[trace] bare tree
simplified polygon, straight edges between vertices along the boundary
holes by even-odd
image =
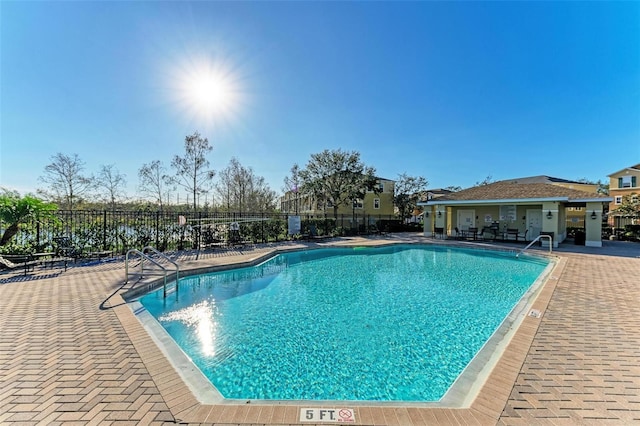
[[[290,170],[291,175],[284,178],[284,187],[283,189],[285,193],[290,191],[295,193],[295,192],[299,191],[300,187],[301,187],[302,183],[300,176],[300,169],[297,163],[292,166]]]
[[[229,211],[268,211],[274,209],[276,195],[265,182],[264,178],[256,176],[251,168],[243,167],[236,158],[232,158],[228,166],[219,173],[219,180],[216,186],[216,190],[221,200],[221,204]]]
[[[591,185],[597,185],[597,187],[596,191],[598,194],[609,195],[609,183],[605,183],[600,180],[596,182],[593,181],[586,178],[579,178],[581,179],[577,179],[577,182],[583,183]]]
[[[115,210],[116,204],[119,201],[126,198],[126,176],[120,173],[113,163],[109,165],[102,165],[98,174],[95,180],[95,187],[98,191],[98,197],[108,204],[110,204],[112,210]]]
[[[175,185],[173,179],[168,175],[165,167],[160,161],[156,160],[148,164],[144,164],[138,171],[139,183],[138,190],[145,196],[154,200],[158,205],[161,211],[163,207],[163,199],[168,199],[171,191],[175,189]]]
[[[290,202],[292,196],[295,206],[295,214],[298,215],[299,201],[298,194],[299,194],[302,184],[300,176],[300,169],[297,163],[292,166],[290,171],[291,175],[284,178],[284,184],[283,191]]]
[[[496,182],[492,177],[491,175],[488,175],[484,180],[480,182],[476,182],[474,185],[474,187],[483,186],[491,184]]]
[[[317,202],[325,204],[330,203],[334,211],[334,217],[337,217],[339,207],[343,205],[351,205],[354,201],[363,197],[367,190],[376,190],[375,168],[366,166],[361,162],[359,153],[354,151],[348,152],[339,150],[328,150],[312,155],[305,169],[300,170],[299,174],[302,184],[302,192],[312,197]]]
[[[425,192],[428,182],[424,177],[417,177],[409,176],[405,173],[401,173],[395,183],[393,200],[395,205],[398,209],[401,219],[405,219],[408,215],[406,214],[417,207],[417,203],[422,192]]]
[[[184,188],[193,195],[193,207],[196,208],[199,194],[207,193],[216,172],[208,169],[210,162],[206,159],[206,155],[213,149],[207,138],[203,139],[199,133],[195,132],[194,134],[185,137],[185,156],[181,157],[177,155],[172,160],[171,166],[176,169],[176,183]]]
[[[84,162],[75,154],[68,156],[61,153],[57,153],[51,159],[51,163],[45,167],[45,174],[38,179],[48,186],[48,190],[38,190],[41,195],[60,201],[63,207],[72,210],[75,202],[93,188],[93,179],[83,175],[84,167]]]

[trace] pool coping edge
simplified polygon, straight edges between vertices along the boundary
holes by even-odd
[[[248,414],[238,407],[272,407],[272,421],[258,420],[249,423],[280,424],[284,423],[299,424],[298,414],[300,408],[312,406],[350,407],[355,409],[359,420],[354,424],[366,424],[367,413],[389,409],[401,409],[409,412],[427,410],[429,414],[422,413],[423,417],[450,415],[473,419],[475,423],[484,423],[489,419],[498,420],[506,404],[555,288],[566,264],[566,259],[554,253],[555,264],[531,302],[530,307],[541,312],[540,317],[525,316],[515,329],[512,337],[468,407],[447,407],[437,406],[433,403],[371,402],[331,401],[252,401],[224,399],[220,402],[204,403],[200,402],[161,346],[150,334],[131,307],[131,289],[124,289],[114,296],[114,310],[119,319],[176,421],[192,423],[231,422],[241,424]],[[219,270],[254,265],[283,252],[294,251],[301,248],[277,248],[251,259],[213,266]],[[184,270],[189,275],[207,270],[212,270],[212,266]],[[374,245],[412,244],[405,242],[394,242],[384,241]],[[473,248],[468,245],[442,244],[443,247]],[[305,249],[324,248],[328,245],[303,248]],[[330,244],[335,247],[344,247],[346,244]],[[493,246],[491,250],[500,249]]]

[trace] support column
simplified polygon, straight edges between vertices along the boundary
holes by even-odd
[[[586,202],[585,227],[586,236],[585,241],[585,246],[596,247],[602,247],[602,222],[603,206],[601,202]]]
[[[446,206],[442,205],[437,205],[434,212],[434,226],[436,227],[443,228],[444,232],[444,236],[446,240],[448,233],[446,226],[446,222],[447,210]]]
[[[423,221],[424,222],[423,229],[423,235],[430,238],[433,234],[433,230],[434,224],[433,225],[434,212],[432,206],[424,206]]]
[[[559,202],[544,202],[542,206],[542,233],[547,232],[553,233],[553,248],[557,248],[558,246],[560,235],[558,226],[560,217],[559,210]],[[543,237],[541,240],[542,246],[548,247],[548,239]]]

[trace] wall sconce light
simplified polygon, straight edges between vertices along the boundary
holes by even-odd
[[[595,211],[593,211],[591,215],[591,219],[595,220],[596,218],[597,220],[597,215]]]
[[[522,219],[523,221],[526,220],[526,216],[523,216]]]
[[[442,216],[442,212],[440,211],[438,211],[437,216],[440,217]]]
[[[424,217],[427,218],[429,217],[429,212],[427,211],[424,212]]]
[[[551,211],[549,210],[546,216],[547,216],[548,219],[551,219],[553,216]]]

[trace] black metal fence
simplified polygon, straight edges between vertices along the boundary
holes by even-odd
[[[626,216],[625,217],[619,216],[610,216],[609,221],[613,228],[618,229],[624,229],[628,225],[640,224],[640,217],[636,217]]]
[[[9,246],[0,248],[4,252],[43,252],[56,250],[54,239],[63,236],[69,238],[78,251],[86,253],[106,250],[122,254],[133,248],[139,249],[150,245],[161,251],[179,250],[200,247],[205,244],[230,241],[230,224],[237,223],[239,228],[235,232],[242,242],[261,243],[280,241],[296,238],[288,233],[288,214],[276,213],[213,213],[188,211],[184,212],[138,211],[104,211],[57,211],[57,219],[23,224]],[[310,225],[314,225],[319,236],[351,235],[368,232],[372,224],[387,229],[398,226],[401,222],[392,216],[348,214],[335,218],[331,215],[301,215],[301,233],[308,231]],[[0,233],[8,224],[0,223]]]
[[[607,228],[608,235],[603,235],[603,238],[613,238],[621,240],[640,241],[640,217],[626,216],[611,216],[609,219],[609,223],[610,227]]]

